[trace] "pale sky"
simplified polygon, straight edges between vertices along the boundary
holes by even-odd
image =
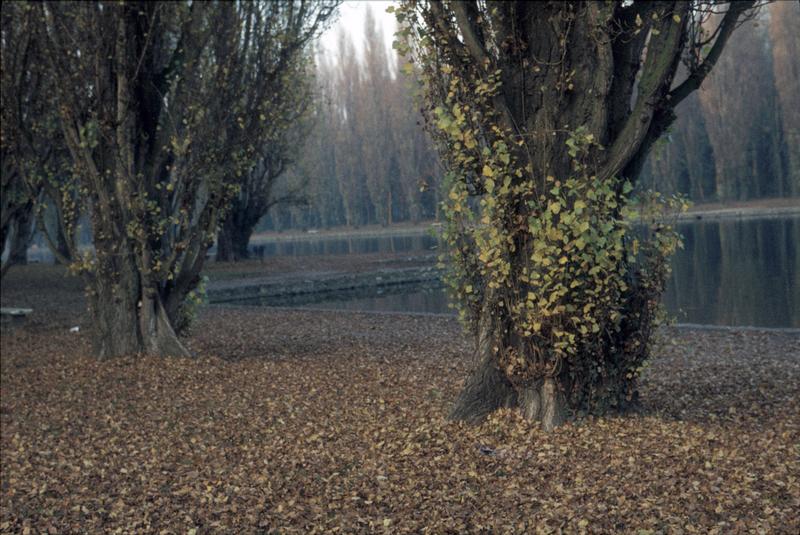
[[[339,9],[339,14],[335,23],[321,36],[320,41],[323,49],[333,53],[336,49],[336,37],[340,29],[344,28],[349,35],[359,56],[363,50],[364,26],[367,9],[371,9],[375,19],[383,28],[387,48],[390,50],[396,23],[394,14],[386,13],[386,7],[398,3],[393,1],[371,0],[351,1],[343,2]]]

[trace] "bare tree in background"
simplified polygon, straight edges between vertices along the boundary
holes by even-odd
[[[35,67],[45,61],[41,42],[34,38],[36,14],[30,3],[8,2],[2,5],[2,144],[2,244],[8,247],[8,257],[2,268],[3,275],[13,264],[24,263],[36,220],[42,225],[43,200],[58,212],[77,212],[79,208],[74,202],[74,192],[69,186],[69,172],[66,166],[68,154],[59,129],[54,98],[54,82]],[[74,238],[74,229],[57,227],[64,242]]]
[[[243,84],[269,84],[263,96],[270,100],[265,106],[269,114],[265,120],[267,126],[263,135],[263,144],[256,149],[256,165],[238,179],[239,191],[234,197],[218,233],[216,261],[234,261],[248,258],[248,245],[256,225],[270,208],[278,204],[305,204],[304,182],[291,186],[281,188],[277,183],[301,152],[312,126],[308,117],[313,101],[313,74],[308,63],[308,48],[315,33],[308,32],[295,39],[285,40],[276,33],[275,41],[260,48],[264,63],[271,62],[273,74],[266,80],[245,80]]]
[[[301,157],[288,173],[308,185],[309,205],[301,208],[277,206],[270,219],[274,227],[381,224],[387,225],[402,221],[418,221],[435,216],[440,173],[436,154],[429,137],[422,126],[423,119],[416,101],[414,81],[401,73],[409,67],[408,61],[387,49],[382,31],[367,5],[368,15],[365,22],[364,54],[360,61],[352,41],[345,32],[339,32],[335,58],[319,53],[316,58],[319,93],[314,111],[313,130]]]
[[[780,117],[782,125],[783,141],[787,149],[787,193],[791,195],[800,195],[800,2],[776,2],[770,5],[769,34],[771,38],[774,76],[779,102]]]
[[[713,72],[709,75],[698,95],[704,123],[713,150],[715,166],[716,197],[721,200],[741,200],[770,196],[783,196],[787,193],[786,174],[781,156],[785,151],[781,137],[780,119],[766,25],[756,19],[745,22],[737,31],[737,38],[726,48]],[[705,23],[709,32],[719,24],[723,14],[717,14]]]

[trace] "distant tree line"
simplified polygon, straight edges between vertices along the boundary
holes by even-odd
[[[696,202],[744,200],[767,197],[800,196],[800,58],[800,3],[774,2],[757,19],[745,22],[700,90],[686,99],[677,109],[678,118],[668,134],[655,147],[643,169],[642,184],[668,193],[682,192]]]
[[[435,217],[438,203],[438,187],[441,173],[433,147],[422,126],[422,118],[414,94],[414,82],[403,73],[412,67],[406,60],[395,53],[387,53],[383,31],[369,9],[365,21],[363,54],[359,59],[356,46],[344,30],[339,33],[335,55],[319,53],[316,61],[317,103],[312,116],[313,130],[298,160],[289,170],[276,195],[304,189],[303,202],[277,203],[262,224],[261,229],[346,226],[356,227],[369,224],[388,225],[404,221],[414,222]]]
[[[366,16],[363,53],[357,54],[357,44],[342,30],[334,54],[278,47],[271,59],[273,71],[259,75],[248,70],[239,83],[260,87],[264,113],[247,116],[259,126],[258,142],[247,149],[255,164],[226,179],[231,187],[225,194],[230,203],[217,219],[217,260],[235,260],[247,257],[249,239],[255,230],[367,225],[438,219],[442,171],[429,137],[423,129],[417,87],[409,75],[414,66],[395,52],[387,53],[383,32],[371,12]],[[690,95],[677,107],[678,116],[667,135],[658,142],[643,166],[640,184],[668,193],[682,192],[696,202],[722,201],[800,195],[800,76],[797,59],[800,55],[800,4],[776,1],[755,20],[743,23],[740,38],[727,49],[699,92]],[[2,240],[6,253],[3,272],[13,263],[22,263],[36,227],[47,228],[60,261],[70,262],[78,244],[77,225],[58,222],[87,220],[75,181],[68,181],[70,155],[66,144],[46,142],[62,135],[51,111],[58,92],[48,86],[52,80],[24,66],[48,58],[27,32],[29,22],[15,23],[22,13],[31,18],[35,10],[23,11],[24,3],[4,11],[3,73],[4,109]],[[23,152],[26,165],[46,170],[49,180],[23,180],[17,165]],[[41,198],[39,215],[34,217],[33,200]],[[717,21],[712,18],[706,24],[713,29]],[[683,73],[691,65],[682,64],[678,69]],[[232,123],[232,135],[242,126]],[[24,123],[37,126],[17,128]]]
[[[272,230],[393,223],[437,218],[442,178],[441,169],[429,138],[420,125],[419,100],[409,76],[410,63],[395,52],[386,54],[382,32],[370,13],[366,20],[364,54],[359,59],[353,41],[341,31],[335,55],[316,55],[316,105],[311,113],[312,131],[300,157],[288,169],[277,189],[294,202],[274,204],[257,229]],[[743,22],[738,39],[726,50],[700,90],[687,97],[676,110],[678,117],[666,136],[657,143],[643,167],[640,185],[666,193],[683,193],[695,202],[727,201],[800,195],[800,76],[797,59],[800,55],[800,5],[793,2],[775,2],[756,19]],[[706,21],[710,31],[718,25],[720,14]],[[684,76],[688,66],[681,64],[679,71]]]

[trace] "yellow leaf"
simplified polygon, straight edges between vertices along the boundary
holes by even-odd
[[[482,172],[483,176],[490,177],[492,177],[494,174],[493,170],[488,165],[484,165]]]

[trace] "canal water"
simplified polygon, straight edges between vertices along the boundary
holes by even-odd
[[[673,270],[664,298],[667,310],[680,323],[737,326],[800,328],[800,216],[789,217],[711,221],[699,220],[680,224],[679,229],[684,237],[684,249],[678,251],[672,261]],[[322,301],[306,296],[303,301],[281,301],[274,304],[319,308],[370,311],[452,313],[445,291],[440,287],[430,284],[399,287],[388,291],[363,291],[337,295]],[[411,237],[362,238],[351,240],[319,240],[276,244],[269,254],[346,254],[350,252],[393,252],[430,253],[436,246],[436,239],[426,236]]]

